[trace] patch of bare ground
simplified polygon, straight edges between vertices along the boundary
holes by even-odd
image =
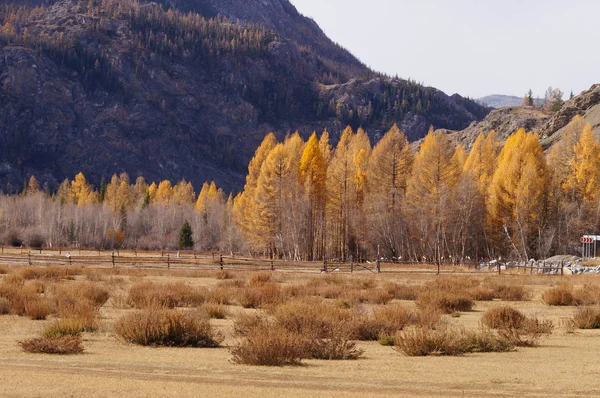
[[[377,396],[522,397],[560,396],[599,396],[597,359],[600,354],[600,329],[570,329],[560,326],[572,321],[578,309],[572,306],[550,306],[543,301],[542,295],[553,287],[568,284],[581,301],[591,305],[595,304],[600,279],[579,277],[547,278],[526,275],[495,277],[463,276],[437,282],[433,275],[304,275],[276,272],[272,275],[233,272],[225,277],[216,272],[196,277],[181,274],[130,272],[126,274],[104,271],[66,278],[39,278],[45,286],[29,284],[33,279],[9,277],[4,305],[9,306],[14,289],[28,284],[24,294],[55,302],[59,295],[76,301],[87,301],[99,323],[97,329],[87,329],[75,322],[75,310],[68,312],[61,306],[44,320],[33,320],[24,314],[8,313],[0,317],[0,396],[35,397],[60,396],[89,397],[182,397],[211,396],[275,397],[298,396],[351,397]],[[354,334],[358,323],[368,328],[370,338],[408,332],[415,329],[458,331],[469,336],[480,332],[483,315],[489,310],[505,306],[513,307],[527,318],[550,321],[556,326],[551,335],[540,338],[538,347],[517,347],[514,351],[493,353],[470,350],[459,356],[409,357],[376,341],[359,341]],[[132,307],[152,300],[140,293],[141,301],[130,300],[131,286],[154,288],[172,306],[180,313],[199,311],[213,316],[210,325],[225,338],[219,348],[147,347],[124,343],[115,333],[115,322],[140,310]],[[256,366],[234,363],[232,351],[248,334],[234,332],[234,324],[246,317],[246,327],[251,327],[253,314],[310,339],[328,343],[340,324],[346,328],[345,337],[363,354],[356,360],[332,360],[313,359],[302,353],[301,366]],[[81,333],[83,355],[61,356],[23,352],[18,342],[41,336],[48,329],[60,333]],[[424,306],[417,307],[415,300],[421,295],[440,291],[446,296],[466,296],[474,302],[471,310],[443,315]],[[249,297],[256,292],[258,308],[245,308]],[[325,357],[337,352],[321,345]],[[480,346],[494,342],[478,336]],[[21,272],[9,270],[1,279]]]

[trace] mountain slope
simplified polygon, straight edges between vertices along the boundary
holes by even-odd
[[[406,81],[378,75],[329,40],[311,20],[301,16],[287,0],[244,1],[240,0],[164,0],[164,6],[132,0],[44,1],[44,8],[35,8],[0,0],[0,187],[10,183],[15,190],[31,174],[55,188],[63,179],[81,171],[97,185],[101,177],[123,172],[153,180],[186,178],[198,186],[208,178],[229,189],[241,189],[247,162],[266,133],[273,130],[280,137],[297,129],[304,135],[327,128],[335,139],[346,124],[365,127],[375,139],[397,121],[412,139],[423,137],[430,125],[458,130],[485,116],[489,110],[457,95],[448,96],[437,90]]]

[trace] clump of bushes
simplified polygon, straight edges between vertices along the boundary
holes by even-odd
[[[573,315],[572,322],[574,326],[580,329],[600,329],[600,307],[594,306],[585,306],[577,309]]]
[[[150,282],[141,282],[135,284],[130,288],[128,296],[128,303],[135,308],[145,308],[157,306],[167,308],[194,306],[198,306],[204,302],[206,298],[206,294],[204,290],[181,283],[161,284]]]
[[[244,339],[238,344],[231,349],[232,359],[234,363],[251,365],[268,366],[300,365],[302,359],[306,357],[307,351],[301,336],[282,327],[269,324],[257,323],[255,326],[245,331]]]
[[[398,351],[408,356],[452,356],[461,355],[474,352],[505,352],[515,349],[509,340],[486,330],[479,332],[468,332],[462,329],[446,327],[438,329],[417,328],[413,328],[397,333],[394,339],[394,348]]]
[[[388,305],[380,307],[374,309],[372,313],[362,314],[354,317],[352,328],[352,334],[356,339],[366,341],[376,341],[384,338],[388,336],[393,336],[408,325],[415,322],[416,320],[412,313],[404,307],[400,305]]]
[[[118,336],[128,342],[139,345],[150,346],[195,347],[216,347],[225,339],[221,333],[214,331],[208,319],[202,318],[196,314],[155,307],[131,313],[124,316],[116,322],[115,329]]]
[[[573,293],[573,289],[571,286],[563,285],[559,285],[548,290],[544,292],[542,296],[542,300],[548,305],[553,306],[570,306],[578,304]]]
[[[520,311],[512,307],[504,306],[500,306],[491,308],[485,312],[482,319],[482,323],[487,326],[494,329],[503,328],[520,328],[527,317]]]
[[[79,319],[62,319],[54,322],[44,331],[43,336],[47,337],[66,336],[66,335],[75,336],[81,335],[84,331],[89,331],[86,323]]]
[[[535,346],[539,343],[539,339],[544,336],[551,334],[554,328],[553,322],[549,320],[540,319],[536,317],[528,317],[516,309],[509,307],[495,307],[488,310],[484,315],[482,319],[482,323],[490,327],[498,330],[498,334],[509,341],[516,346]]]
[[[34,353],[40,353],[66,355],[73,354],[79,354],[83,352],[82,339],[80,335],[60,335],[47,336],[43,336],[20,341],[19,344],[25,352]]]
[[[416,305],[422,309],[437,309],[447,314],[451,314],[458,311],[459,312],[471,311],[474,304],[472,299],[467,294],[463,294],[441,290],[430,290],[419,295],[416,300]]]

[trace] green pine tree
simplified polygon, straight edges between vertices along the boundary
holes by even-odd
[[[179,246],[181,249],[192,248],[194,245],[193,234],[191,226],[187,220],[186,220],[181,228],[179,232]]]

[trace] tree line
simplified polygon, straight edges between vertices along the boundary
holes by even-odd
[[[148,183],[141,177],[132,182],[127,174],[115,175],[95,189],[80,172],[71,180],[65,180],[54,194],[43,190],[33,175],[20,195],[0,196],[0,236],[4,244],[52,247],[71,246],[99,248],[173,249],[179,246],[182,226],[188,222],[186,233],[197,250],[220,250],[295,260],[340,259],[371,259],[377,256],[414,261],[458,262],[486,258],[544,258],[556,253],[578,253],[579,235],[596,232],[600,222],[600,145],[591,128],[581,117],[576,116],[550,151],[545,154],[537,134],[520,129],[511,135],[504,144],[499,142],[494,131],[478,136],[468,153],[463,146],[454,144],[445,134],[430,131],[415,154],[404,134],[394,125],[374,147],[364,129],[345,129],[335,147],[331,146],[327,130],[319,136],[315,133],[306,141],[297,133],[289,135],[280,143],[272,133],[266,136],[249,164],[245,187],[241,193],[227,195],[212,182],[204,184],[198,194],[188,181]]]
[[[454,144],[445,134],[430,131],[417,153],[413,153],[405,136],[395,125],[373,148],[365,131],[346,128],[335,148],[330,147],[327,131],[320,136],[313,134],[306,143],[295,133],[279,143],[272,134],[267,136],[251,161],[244,191],[234,199],[233,216],[247,250],[291,259],[348,258],[363,259],[379,255],[389,258],[420,261],[459,262],[471,259],[506,257],[523,259],[544,258],[555,253],[577,253],[580,234],[597,230],[600,219],[600,146],[589,125],[578,115],[569,125],[560,141],[545,155],[537,133],[519,129],[501,145],[494,131],[478,136],[468,154],[463,146]]]

